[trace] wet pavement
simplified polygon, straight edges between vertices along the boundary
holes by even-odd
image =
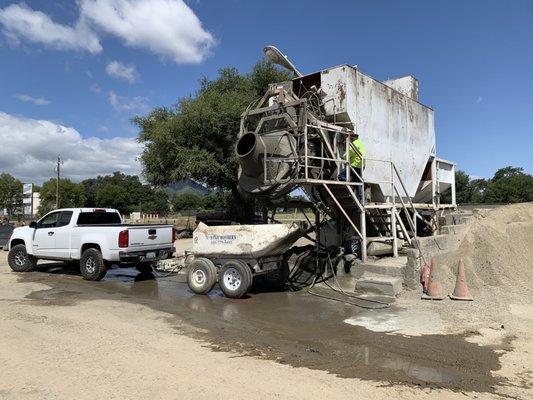
[[[499,355],[504,348],[483,347],[465,340],[468,334],[456,335],[439,334],[412,336],[373,331],[344,322],[360,318],[388,318],[392,315],[407,312],[393,306],[385,310],[365,310],[349,305],[312,296],[306,291],[273,293],[256,286],[247,299],[226,299],[217,287],[207,296],[196,295],[188,289],[184,273],[155,278],[153,274],[140,273],[134,268],[111,269],[102,282],[83,281],[78,270],[60,263],[38,265],[39,271],[19,275],[19,281],[36,282],[48,285],[50,289],[36,291],[26,296],[39,306],[66,306],[95,299],[115,300],[144,305],[167,314],[169,323],[181,332],[207,342],[214,350],[233,351],[299,367],[324,370],[346,378],[354,377],[392,383],[491,392],[499,382],[490,372],[500,369]]]

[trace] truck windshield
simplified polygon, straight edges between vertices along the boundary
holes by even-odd
[[[77,224],[80,225],[88,225],[111,224],[120,224],[121,220],[119,214],[115,212],[81,212],[78,217]]]

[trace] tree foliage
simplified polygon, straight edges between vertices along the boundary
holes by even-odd
[[[204,205],[203,196],[198,194],[193,191],[185,191],[176,196],[173,201],[173,211],[178,212],[184,210],[195,210],[202,209]]]
[[[74,183],[68,179],[59,179],[59,208],[64,208],[79,207],[83,206],[86,198],[83,188],[80,184]],[[42,215],[56,208],[56,185],[57,179],[53,178],[45,182],[44,182],[40,190],[40,200],[41,202],[38,211]]]
[[[471,203],[512,203],[533,201],[533,176],[524,172],[523,168],[509,166],[500,169],[495,173],[492,179],[478,179],[470,180],[470,178],[464,171],[457,171],[455,176],[456,180],[456,199],[458,204]],[[443,200],[450,200],[450,192],[444,194]]]
[[[237,164],[234,152],[234,147],[239,129],[240,116],[250,103],[263,95],[269,83],[283,81],[289,79],[289,75],[266,62],[258,62],[249,74],[239,74],[235,68],[221,69],[214,81],[204,78],[200,80],[200,87],[194,96],[180,99],[173,108],[157,108],[146,116],[134,118],[134,122],[140,129],[138,141],[144,145],[141,161],[143,165],[143,172],[149,182],[155,185],[165,185],[177,180],[192,179],[209,187],[229,191],[236,200],[231,204],[238,204],[241,211],[245,210],[253,212],[252,205],[240,196],[237,189]]]
[[[118,209],[121,213],[128,214],[134,211],[139,211],[153,213],[166,213],[168,210],[168,196],[164,191],[155,189],[141,182],[138,176],[127,175],[115,171],[112,175],[100,176],[82,181],[81,183],[86,194],[86,200],[84,205],[87,207],[106,207]]]
[[[7,209],[8,214],[12,214],[14,211],[22,206],[22,182],[7,173],[0,173],[0,209]]]
[[[141,182],[138,176],[127,175],[115,171],[112,175],[102,176],[85,180],[79,183],[74,183],[67,179],[60,179],[60,208],[79,207],[90,207],[115,208],[125,215],[135,211],[140,211],[150,213],[168,213],[168,196],[164,191],[155,189],[148,185]],[[44,183],[40,191],[41,202],[38,212],[42,215],[55,208],[56,179],[51,179]]]
[[[524,173],[523,168],[519,168],[508,166],[497,171],[487,187],[484,196],[486,202],[514,203],[519,202],[526,202],[533,201],[533,176]]]

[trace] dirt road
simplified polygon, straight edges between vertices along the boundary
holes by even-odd
[[[69,269],[60,263],[40,264],[39,271],[15,275],[7,265],[5,252],[0,255],[0,399],[34,399],[215,398],[378,398],[497,398],[501,396],[524,399],[532,398],[532,355],[533,309],[530,303],[511,305],[508,312],[513,315],[503,328],[497,322],[472,325],[468,323],[468,305],[462,305],[461,325],[450,328],[450,319],[437,317],[426,305],[417,310],[414,295],[386,310],[364,310],[314,297],[303,291],[296,293],[266,293],[258,289],[245,300],[229,300],[215,290],[208,296],[197,296],[188,291],[182,274],[156,279],[149,275],[139,275],[135,269],[112,269],[102,282],[84,282],[75,269]],[[366,329],[353,321],[365,321]],[[405,307],[411,300],[413,307]]]

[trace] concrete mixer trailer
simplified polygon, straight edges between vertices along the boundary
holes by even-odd
[[[254,197],[263,204],[263,220],[270,223],[264,230],[277,229],[274,201],[296,189],[303,191],[310,202],[301,212],[313,212],[308,218],[317,249],[328,249],[317,254],[352,253],[364,261],[371,255],[391,255],[397,258],[400,248],[411,245],[416,236],[431,235],[438,231],[438,213],[447,208],[455,208],[455,164],[437,157],[433,110],[419,101],[418,80],[411,76],[385,81],[379,81],[360,71],[357,67],[346,64],[303,75],[276,47],[266,46],[265,53],[270,60],[292,71],[295,76],[292,80],[271,84],[265,94],[246,109],[242,116],[235,152],[239,163],[238,188],[244,195]],[[362,168],[358,171],[350,165],[349,148],[362,157]],[[366,153],[363,157],[352,144],[353,138],[359,138],[365,143]],[[446,189],[451,189],[451,202],[444,204],[442,194]],[[248,269],[258,273],[253,265],[248,264]],[[229,232],[235,228],[216,227]]]

